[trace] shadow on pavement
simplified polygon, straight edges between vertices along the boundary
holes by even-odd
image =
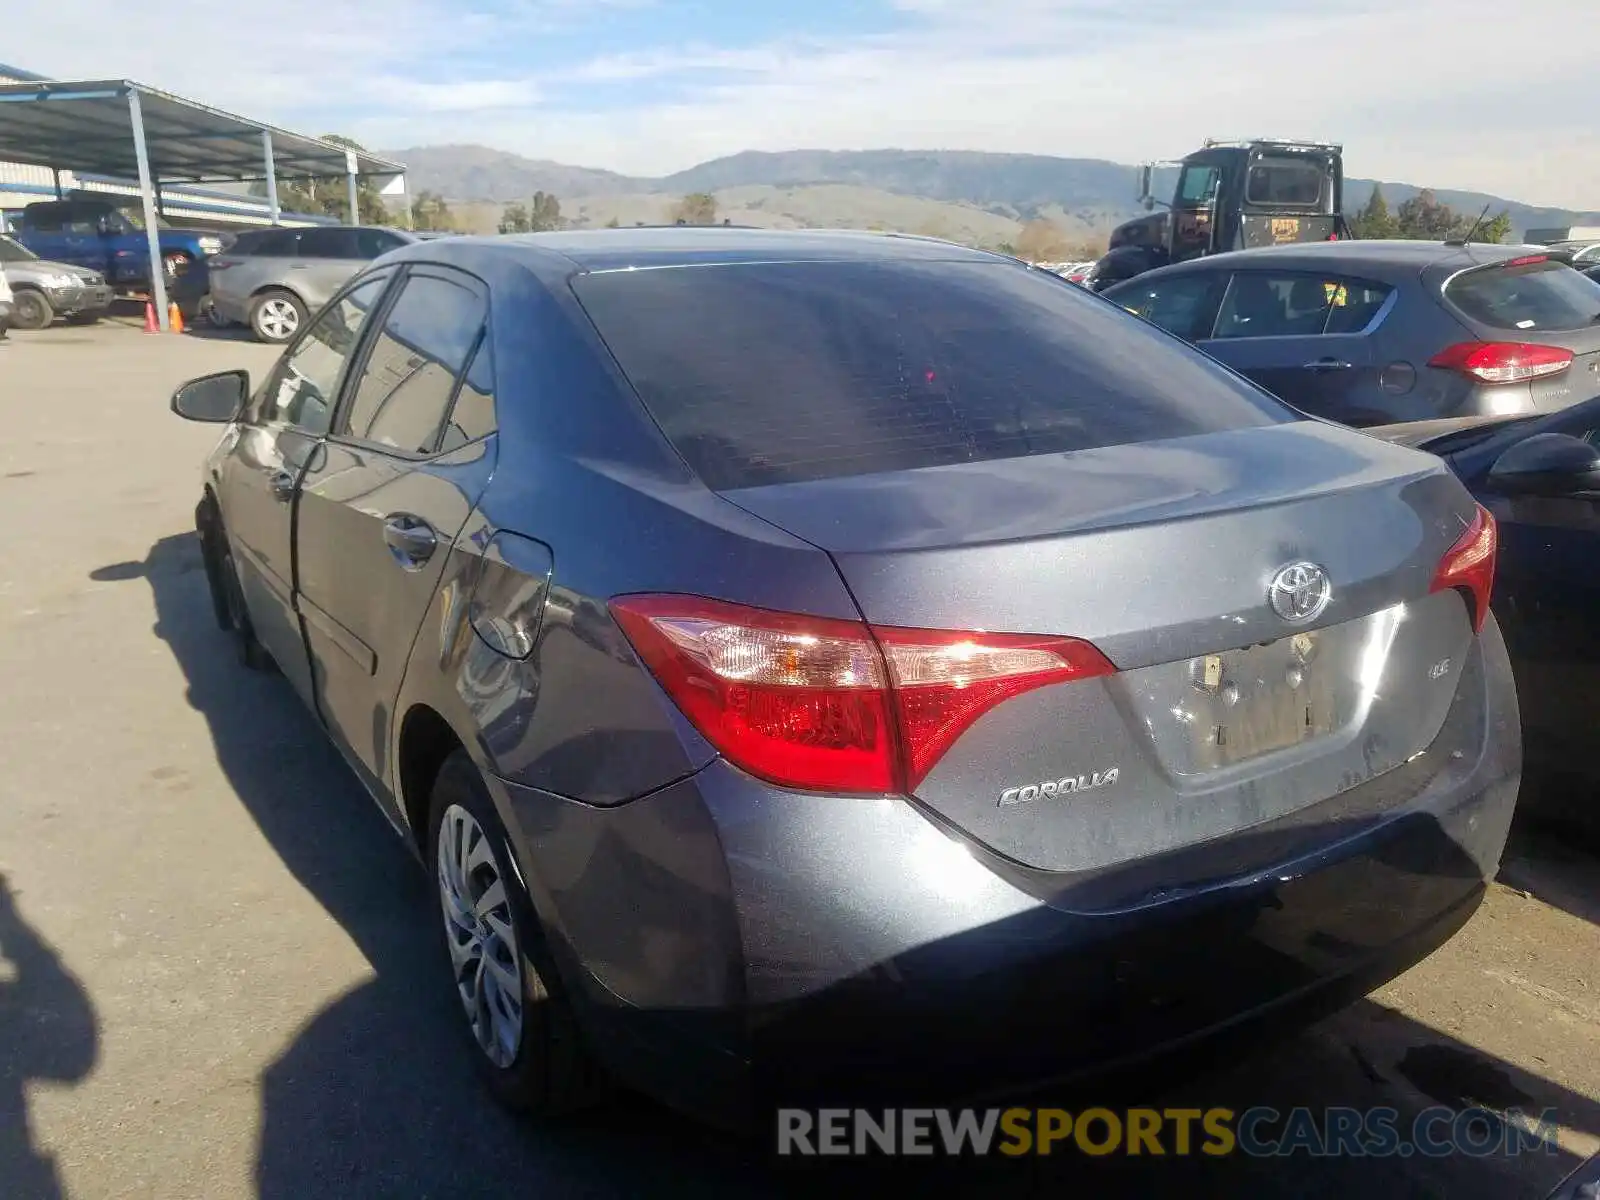
[[[939,1195],[1061,1195],[1073,1188],[1109,1195],[1400,1197],[1541,1197],[1576,1161],[1562,1152],[1535,1156],[1538,1161],[1338,1158],[1035,1158],[1013,1161],[774,1165],[765,1149],[708,1132],[642,1099],[625,1099],[582,1119],[543,1125],[512,1118],[493,1105],[473,1074],[464,1027],[441,965],[432,892],[427,877],[281,678],[243,671],[214,621],[193,533],[158,541],[143,563],[109,565],[96,578],[144,577],[154,593],[158,632],[185,673],[189,700],[208,722],[216,756],[241,801],[289,869],[359,946],[375,976],[320,1011],[264,1074],[257,1182],[263,1197],[433,1196],[855,1195],[913,1183]],[[1514,1104],[1557,1109],[1564,1124],[1600,1131],[1600,1105],[1493,1059],[1370,1001],[1362,1002],[1259,1057],[1218,1062],[1210,1077],[1163,1084],[1156,1106],[1394,1106],[1405,1117],[1430,1104]],[[1386,1070],[1360,1048],[1368,1044],[1430,1047],[1422,1057]]]
[[[27,1104],[27,1089],[31,1083],[76,1084],[85,1079],[96,1065],[99,1045],[96,1015],[87,992],[54,951],[20,916],[6,877],[0,873],[0,1194],[20,1200],[51,1200],[65,1195],[52,1158],[33,1143]]]

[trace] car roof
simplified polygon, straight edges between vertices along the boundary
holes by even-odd
[[[1430,241],[1372,239],[1283,244],[1217,254],[1166,266],[1136,277],[1131,282],[1148,281],[1157,277],[1204,270],[1292,270],[1337,271],[1386,280],[1425,274],[1438,280],[1473,267],[1492,265],[1526,255],[1547,253],[1546,247],[1478,243],[1464,244]]]
[[[420,257],[466,265],[489,256],[497,260],[519,259],[531,266],[563,263],[582,272],[703,265],[768,262],[917,260],[1014,263],[1011,258],[929,238],[862,231],[768,230],[718,226],[672,226],[586,230],[490,236],[462,236],[430,240],[392,253],[396,259]]]

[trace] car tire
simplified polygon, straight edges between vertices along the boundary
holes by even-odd
[[[30,288],[21,288],[14,292],[11,323],[14,328],[32,331],[45,330],[55,321],[56,314],[47,297],[37,290]]]
[[[230,634],[239,663],[250,670],[267,672],[275,669],[276,665],[269,652],[257,637],[245,601],[232,551],[219,515],[209,501],[202,501],[196,515],[202,548],[202,559],[211,593],[214,615],[220,627]]]
[[[283,344],[292,339],[307,320],[307,308],[299,298],[292,293],[280,288],[260,293],[252,302],[249,315],[251,329],[258,340],[271,344]]]
[[[611,1084],[584,1045],[578,1023],[549,956],[533,906],[513,865],[510,843],[479,772],[465,752],[457,750],[442,765],[432,789],[426,861],[433,878],[446,967],[463,1012],[473,1059],[491,1094],[507,1109],[539,1117],[556,1117],[592,1107],[607,1097]],[[507,1031],[512,1007],[504,1002],[514,988],[517,995],[514,1046]],[[472,910],[497,887],[504,902],[492,902],[480,917]],[[488,962],[499,963],[498,972],[486,968]]]

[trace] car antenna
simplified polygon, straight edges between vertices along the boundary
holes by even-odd
[[[1474,223],[1468,230],[1466,234],[1459,239],[1447,239],[1446,245],[1460,245],[1464,246],[1470,243],[1473,236],[1483,224],[1493,202],[1486,203],[1481,213]]]

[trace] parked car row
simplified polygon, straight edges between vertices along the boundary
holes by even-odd
[[[921,239],[730,228],[594,231],[407,244],[387,253],[334,292],[262,381],[242,371],[187,383],[174,410],[226,433],[206,463],[195,518],[218,622],[245,663],[277,666],[426,865],[438,889],[441,958],[489,1089],[506,1103],[547,1113],[589,1104],[618,1079],[707,1118],[743,1123],[773,1105],[852,1095],[919,1104],[1022,1088],[1110,1068],[1258,1022],[1304,1021],[1394,976],[1439,945],[1469,918],[1496,872],[1521,778],[1522,749],[1513,669],[1491,604],[1503,518],[1519,523],[1582,473],[1575,446],[1532,437],[1481,445],[1488,471],[1307,416],[1151,323],[1011,259]],[[1340,284],[1321,312],[1267,337],[1366,337],[1378,312],[1399,313],[1400,275]],[[1317,313],[1298,274],[1246,307],[1223,284],[1208,327]],[[1462,320],[1502,320],[1502,306],[1531,303],[1473,283]]]

